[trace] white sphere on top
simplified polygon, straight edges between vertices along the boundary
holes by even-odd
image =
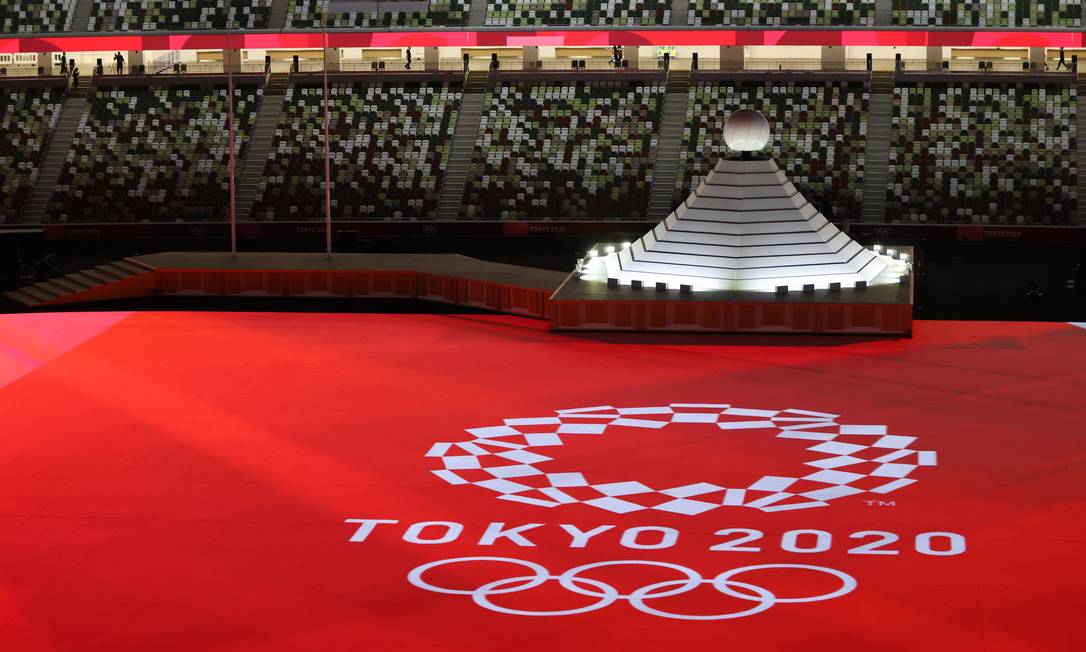
[[[767,120],[762,113],[754,110],[742,109],[732,113],[726,121],[723,130],[723,137],[728,148],[734,151],[756,151],[764,149],[770,140],[770,128]]]

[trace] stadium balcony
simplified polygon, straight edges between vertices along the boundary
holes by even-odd
[[[665,83],[664,73],[604,73],[597,75],[579,72],[583,80],[561,80],[517,79],[514,73],[493,83],[486,93],[478,137],[469,171],[462,214],[468,218],[504,219],[541,218],[644,218],[651,185]]]
[[[897,220],[918,222],[1024,224],[1067,224],[1076,221],[1077,193],[1078,90],[1074,84],[1017,81],[1013,79],[951,83],[940,79],[899,83],[894,90],[894,113],[889,155],[887,213]]]
[[[7,34],[60,32],[70,30],[74,0],[35,0],[13,1],[0,2],[0,33]]]
[[[964,1],[938,0],[893,0],[892,19],[894,25],[914,26],[1013,27],[1082,27],[1082,0],[1069,0],[1058,2],[1027,2],[1020,0],[968,0]]]
[[[90,31],[116,32],[169,30],[174,31],[220,29],[225,29],[231,17],[234,27],[240,29],[262,29],[268,27],[273,0],[142,0],[98,0],[92,4],[88,27]]]
[[[392,27],[466,26],[471,6],[471,0],[402,0],[387,2],[372,2],[372,11],[345,12],[331,13],[328,17],[328,28],[367,27],[371,28]],[[286,21],[286,28],[321,28],[323,17],[328,13],[329,0],[290,0]]]
[[[383,81],[338,81],[330,88],[332,125],[330,147],[333,175],[331,194],[334,216],[339,219],[422,219],[435,217],[444,171],[449,159],[450,136],[457,120],[463,85],[459,75],[447,75],[444,80],[420,79],[418,74],[404,73]],[[297,83],[288,90],[252,215],[255,220],[324,220],[323,90],[319,81]]]
[[[681,203],[721,158],[731,153],[724,144],[723,127],[729,115],[738,109],[753,109],[762,112],[770,122],[773,137],[768,148],[773,157],[800,191],[819,207],[827,216],[838,220],[859,219],[862,211],[863,185],[869,92],[865,73],[841,73],[838,79],[788,79],[788,74],[765,73],[752,75],[703,73],[695,78],[690,88],[673,204]],[[770,78],[764,82],[751,77]]]
[[[64,99],[64,87],[13,88],[7,85],[0,87],[0,132],[3,136],[0,140],[0,223],[16,222],[39,174],[46,145],[52,130],[56,125]]]
[[[46,211],[51,222],[143,222],[224,220],[229,215],[227,108],[227,90],[221,80],[166,79],[149,82],[143,76],[101,82],[90,96],[65,161],[65,165]],[[234,96],[237,155],[243,158],[263,93],[258,75],[239,79]]]

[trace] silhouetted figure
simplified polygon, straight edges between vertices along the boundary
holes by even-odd
[[[1069,69],[1071,67],[1067,65],[1065,57],[1065,52],[1064,47],[1059,47],[1059,56],[1057,64],[1055,69],[1058,71],[1061,67]]]
[[[61,60],[61,69],[60,71],[62,75],[67,76],[68,74],[68,70],[66,53],[62,53]]]
[[[78,68],[73,66],[71,76],[72,84],[72,88],[77,89],[79,85],[79,72]]]
[[[1028,282],[1029,287],[1025,294],[1026,298],[1032,301],[1040,301],[1045,296],[1039,284],[1036,280],[1030,279]]]
[[[407,48],[406,53],[406,61],[405,68],[409,70],[411,68],[412,60],[412,53],[411,48]]]
[[[118,51],[115,55],[114,59],[116,68],[116,74],[119,75],[123,74],[125,60],[122,54]]]

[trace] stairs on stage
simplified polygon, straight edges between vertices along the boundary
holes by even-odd
[[[73,32],[85,32],[89,31],[89,24],[91,9],[94,0],[74,0],[72,7],[72,17],[69,30]]]
[[[888,172],[889,145],[894,84],[894,72],[872,72],[864,163],[863,205],[862,216],[865,222],[885,222],[885,212]]]
[[[1086,225],[1086,77],[1080,76],[1078,80],[1077,99],[1077,118],[1078,130],[1076,159],[1077,179],[1076,197],[1077,201],[1077,221],[1080,226]]]
[[[269,29],[278,30],[286,29],[286,23],[287,15],[290,3],[290,0],[274,0],[272,6],[269,22]]]
[[[485,26],[485,22],[488,4],[487,0],[472,0],[471,6],[467,22],[467,26],[472,27],[478,27]]]
[[[63,168],[76,130],[79,124],[86,105],[86,88],[90,81],[84,81],[80,90],[74,91],[70,90],[63,104],[60,117],[45,150],[42,166],[33,190],[21,218],[22,223],[39,223],[47,221],[46,210]]]
[[[690,71],[670,70],[668,75],[667,90],[662,114],[656,155],[653,170],[653,181],[645,218],[655,221],[661,220],[671,212],[679,157],[686,118]]]
[[[669,25],[674,26],[684,26],[688,25],[689,21],[690,0],[672,0],[671,5],[671,11]]]
[[[75,303],[145,296],[151,293],[155,284],[155,272],[153,268],[131,259],[126,259],[41,282],[4,293],[5,297],[27,308],[45,307]]]
[[[437,219],[455,219],[459,217],[467,176],[480,126],[481,116],[486,88],[487,72],[469,72],[466,80],[459,113],[454,131],[449,159],[444,172],[444,179],[437,211]]]
[[[271,75],[265,89],[264,95],[257,119],[254,124],[249,146],[245,159],[237,171],[236,192],[237,217],[239,221],[249,220],[265,169],[268,155],[271,149],[280,114],[282,110],[289,79],[289,75],[284,73]]]

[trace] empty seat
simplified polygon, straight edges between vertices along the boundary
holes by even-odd
[[[63,90],[57,89],[33,89],[19,90],[7,88],[0,88],[0,147],[0,223],[10,223],[16,221],[37,179],[49,134],[56,125],[64,100]]]
[[[330,88],[332,200],[334,219],[415,219],[435,217],[462,93],[462,83],[435,82],[341,83]],[[253,219],[315,220],[324,218],[323,90],[320,85],[302,84],[289,88],[253,213]]]
[[[1065,224],[1075,220],[1077,204],[1077,88],[1071,84],[929,83],[902,84],[894,90],[886,198],[888,216],[900,221],[929,222],[1024,224]]]

